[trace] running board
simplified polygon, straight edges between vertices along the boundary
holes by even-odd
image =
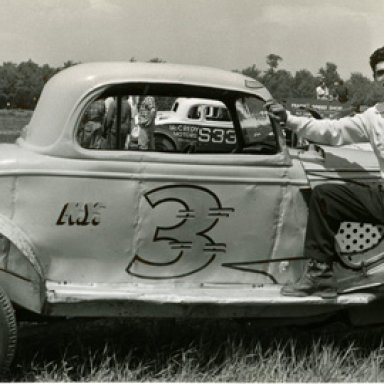
[[[280,317],[313,316],[334,312],[344,308],[350,308],[354,306],[363,306],[381,298],[382,294],[368,293],[354,293],[342,294],[333,299],[324,299],[315,296],[301,297],[287,297],[280,294],[281,286],[277,285],[258,287],[253,287],[249,285],[225,284],[204,284],[200,286],[188,286],[184,284],[155,285],[143,284],[84,284],[60,283],[48,281],[46,285],[47,292],[45,306],[45,312],[52,315],[79,316],[142,316],[177,317],[181,316],[200,317]]]
[[[221,305],[232,304],[245,304],[249,305],[266,304],[318,304],[331,303],[339,305],[352,305],[367,304],[382,296],[374,293],[366,293],[356,292],[339,294],[335,299],[323,299],[316,296],[298,297],[282,296],[280,293],[281,285],[254,287],[248,285],[226,284],[204,284],[198,287],[194,286],[178,285],[161,286],[141,284],[104,284],[100,283],[82,284],[59,283],[46,281],[47,301],[51,303],[67,303],[102,300],[148,301],[152,302],[180,304],[217,304]]]

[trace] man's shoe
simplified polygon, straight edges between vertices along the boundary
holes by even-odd
[[[308,296],[319,296],[323,298],[333,298],[337,297],[336,280],[333,273],[332,263],[321,262],[311,259],[308,263],[305,271],[299,280],[295,283],[287,285],[282,287],[281,292],[282,295],[287,296],[303,297]]]

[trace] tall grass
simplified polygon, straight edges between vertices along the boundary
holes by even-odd
[[[384,345],[382,339],[383,328],[356,330],[341,325],[316,329],[260,328],[253,322],[243,324],[228,320],[222,321],[121,320],[65,321],[52,324],[21,327],[18,353],[10,374],[10,381],[163,381],[177,382],[194,381],[249,382],[253,381],[270,382],[307,382],[322,381],[373,382],[384,381]]]

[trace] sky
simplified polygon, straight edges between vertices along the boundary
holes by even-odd
[[[57,67],[69,60],[76,62],[111,61],[126,61],[134,58],[138,61],[146,61],[156,57],[172,63],[190,64],[216,67],[231,70],[240,70],[253,65],[262,70],[267,69],[266,56],[272,53],[278,55],[283,59],[279,67],[294,73],[301,69],[308,69],[314,74],[329,61],[336,64],[340,75],[346,79],[354,72],[359,72],[370,78],[369,56],[375,49],[384,45],[384,0],[66,0],[0,0],[0,63],[9,62],[19,63],[30,59],[39,65],[46,64]]]

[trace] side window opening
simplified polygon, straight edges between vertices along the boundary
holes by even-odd
[[[272,154],[278,152],[279,147],[272,123],[261,99],[252,96],[225,98],[225,104],[223,100],[201,98],[154,95],[124,94],[120,90],[118,94],[109,94],[92,101],[85,109],[79,121],[76,136],[79,143],[83,148],[91,150],[128,151],[146,151],[184,153],[188,154],[201,153],[219,153]],[[233,117],[237,120],[241,128],[241,132],[236,132]],[[241,146],[238,139],[238,134],[242,134]]]
[[[207,122],[208,121],[231,121],[231,119],[228,111],[226,107],[211,107],[206,109],[206,114],[205,114]]]
[[[197,105],[193,105],[189,110],[187,117],[190,119],[197,120],[201,118],[201,116],[200,107]]]

